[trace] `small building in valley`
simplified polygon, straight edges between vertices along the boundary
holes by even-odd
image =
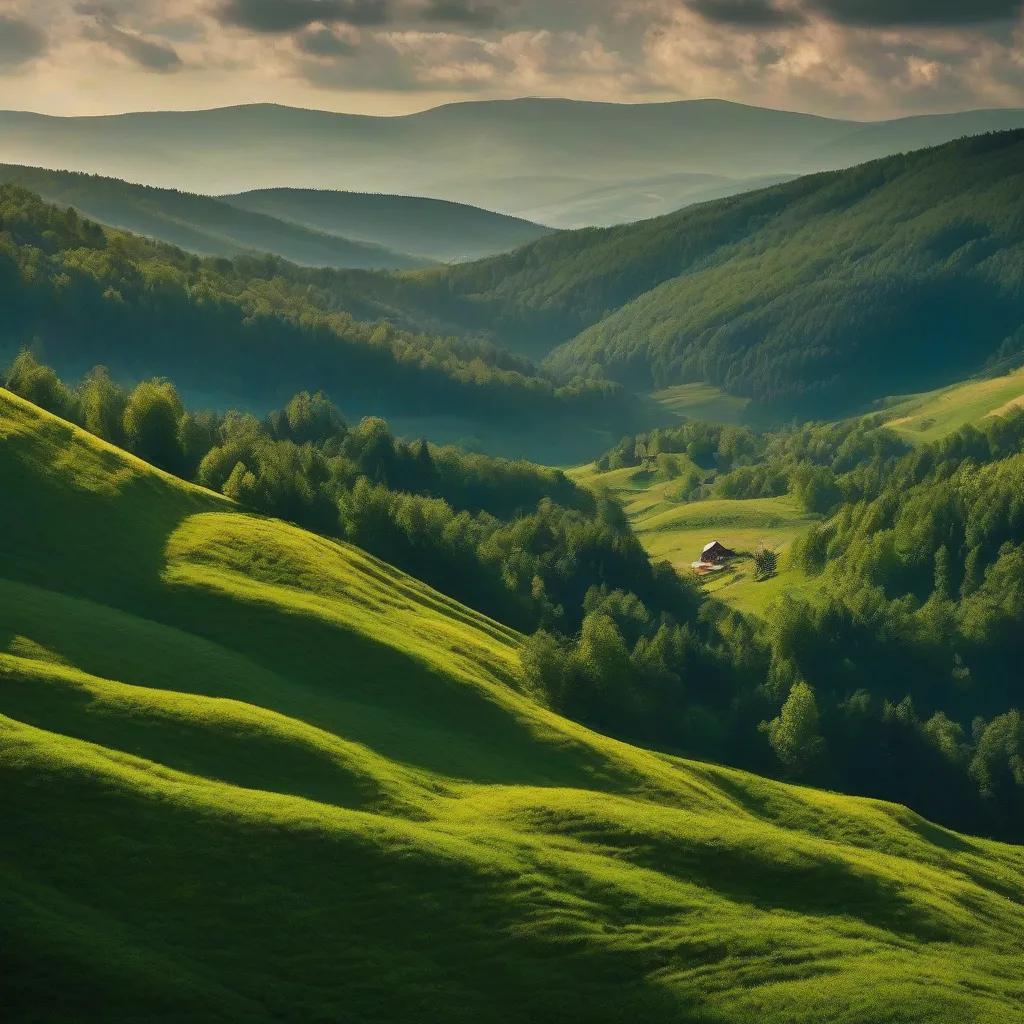
[[[715,540],[706,545],[702,551],[700,559],[700,564],[721,565],[730,559],[736,557],[736,553]]]

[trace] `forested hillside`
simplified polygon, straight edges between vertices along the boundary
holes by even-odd
[[[78,173],[0,164],[0,181],[32,190],[50,203],[74,207],[81,215],[108,225],[170,243],[198,254],[230,257],[243,253],[271,253],[302,265],[365,269],[408,269],[430,265],[434,261],[426,256],[397,251],[370,238],[348,239],[310,225],[301,225],[257,211],[248,211],[209,197],[131,184],[120,180]]]
[[[612,378],[653,386],[702,379],[765,405],[834,413],[873,398],[950,383],[994,359],[1016,354],[1024,343],[1024,137],[1021,132],[979,137],[762,192],[761,203],[778,203],[778,208],[748,222],[742,237],[687,265],[683,273],[616,311],[552,356],[550,366],[567,373],[597,364]],[[734,201],[720,203],[724,216]]]
[[[138,380],[158,374],[173,377],[182,390],[210,396],[222,409],[231,400],[265,411],[301,390],[324,388],[350,413],[459,418],[463,434],[490,430],[500,435],[504,450],[537,452],[556,461],[595,452],[642,414],[637,400],[617,386],[579,381],[555,384],[526,360],[480,342],[425,334],[388,323],[389,306],[366,297],[368,274],[342,276],[331,270],[306,270],[270,256],[203,259],[174,248],[103,228],[12,185],[0,187],[0,290],[6,311],[0,331],[0,355],[9,359],[31,342],[64,374],[77,377],[101,362],[120,380]]]
[[[978,426],[967,425],[930,444],[913,444],[883,425],[884,415],[832,425],[808,425],[767,434],[697,422],[628,438],[597,462],[591,482],[600,491],[631,466],[642,476],[669,481],[670,506],[645,542],[673,526],[684,511],[707,530],[693,545],[692,559],[708,539],[732,532],[733,509],[786,499],[809,516],[780,566],[791,585],[779,591],[771,586],[779,558],[757,565],[762,580],[748,585],[775,596],[759,602],[757,640],[768,668],[757,690],[761,700],[782,702],[777,717],[766,716],[759,727],[789,774],[822,785],[898,801],[960,828],[1022,840],[1024,735],[1018,679],[1020,623],[1024,617],[1021,581],[1024,410],[1010,405]],[[771,768],[752,760],[750,709],[737,704],[717,724],[728,723],[736,748],[718,757],[770,772]],[[539,669],[557,680],[562,664],[551,646],[539,646]],[[757,533],[742,557],[757,553]]]
[[[240,209],[262,213],[316,230],[376,244],[441,262],[463,261],[483,258],[513,249],[551,233],[549,229],[528,221],[453,202],[407,196],[282,188],[260,190],[220,197],[226,202]]]
[[[514,253],[481,263],[379,282],[391,303],[466,331],[488,331],[497,342],[538,356],[564,342],[547,364],[556,373],[602,374],[640,390],[704,380],[778,413],[835,413],[873,398],[946,384],[1019,349],[1024,318],[1024,134],[1012,132],[970,139],[833,173],[809,177],[628,227],[557,234]]]
[[[1024,993],[1020,978],[1024,860],[1018,849],[945,831],[900,807],[785,786],[729,769],[640,750],[580,727],[534,700],[518,666],[521,637],[358,549],[246,511],[228,499],[183,483],[0,390],[0,784],[4,822],[0,832],[0,1003],[11,1021],[186,1020],[203,1024],[422,1019],[445,1024],[558,1019],[566,1024],[620,1024],[623,1020],[807,1021],[1015,1024]],[[126,416],[136,446],[147,416]]]

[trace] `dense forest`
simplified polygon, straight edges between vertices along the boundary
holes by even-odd
[[[167,380],[145,381],[128,393],[97,368],[74,390],[25,352],[7,374],[7,388],[172,472],[230,496],[249,508],[350,541],[530,637],[522,653],[527,685],[553,708],[612,734],[672,750],[856,793],[899,801],[949,826],[1013,840],[1024,839],[1024,730],[1018,709],[1019,622],[1024,613],[1020,536],[1024,523],[1024,411],[914,450],[873,420],[764,434],[697,423],[629,438],[598,462],[601,469],[680,454],[709,469],[691,497],[791,493],[826,518],[788,556],[821,579],[815,600],[783,599],[760,624],[707,597],[665,563],[652,564],[615,501],[577,486],[560,471],[397,439],[380,418],[349,425],[325,396],[302,393],[267,418],[189,412]]]
[[[340,291],[337,271],[302,269],[272,256],[201,258],[163,244],[109,230],[14,186],[0,186],[0,288],[5,310],[0,345],[11,356],[36,337],[48,360],[67,376],[78,376],[97,362],[108,366],[115,379],[138,380],[162,372],[184,390],[235,396],[253,407],[269,408],[310,386],[326,387],[346,409],[418,416],[458,416],[505,430],[583,436],[593,429],[634,429],[642,411],[637,400],[615,384],[578,379],[556,384],[524,358],[498,349],[486,342],[423,334],[389,323],[387,307],[359,296],[357,275]]]
[[[1014,131],[968,139],[701,205],[639,224],[556,234],[507,255],[465,266],[369,278],[364,287],[407,315],[461,333],[486,332],[496,343],[539,357],[554,374],[602,376],[641,390],[700,380],[754,400],[755,410],[777,420],[796,413],[815,416],[853,408],[879,397],[951,383],[989,361],[1010,358],[1024,343],[1024,132]]]
[[[790,776],[832,788],[898,801],[954,827],[1020,841],[1024,836],[1024,730],[1019,710],[1020,621],[1024,618],[1022,535],[1024,520],[1024,411],[1014,410],[980,428],[969,426],[932,445],[913,448],[874,417],[767,433],[697,422],[626,438],[595,464],[600,472],[639,465],[678,483],[678,501],[793,495],[806,511],[823,517],[785,557],[817,579],[813,597],[785,597],[769,610],[754,639],[741,639],[751,665],[750,689],[729,694],[729,710],[702,720],[703,732],[687,734],[686,745],[713,757],[771,773],[767,752]],[[645,661],[659,627],[635,611],[618,615],[620,665],[614,676],[643,691],[656,678]],[[586,636],[572,640],[534,639],[535,670],[557,689],[566,665],[581,657]],[[768,667],[758,684],[758,658]],[[752,741],[755,728],[768,746]]]

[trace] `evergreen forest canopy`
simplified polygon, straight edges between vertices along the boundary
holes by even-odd
[[[423,333],[364,290],[367,273],[345,278],[330,270],[303,269],[271,256],[202,258],[163,244],[104,228],[15,186],[0,186],[0,290],[5,308],[0,348],[10,358],[27,343],[38,338],[47,357],[64,375],[77,376],[100,362],[119,380],[140,380],[158,373],[174,378],[183,391],[240,397],[249,407],[267,409],[306,387],[325,387],[347,410],[413,417],[461,417],[473,429],[489,429],[510,439],[509,448],[552,450],[552,438],[564,443],[563,459],[636,426],[644,415],[636,398],[617,385],[580,379],[555,381],[522,357],[500,350],[485,341]]]
[[[128,394],[97,369],[74,391],[25,352],[7,374],[8,389],[163,467],[259,511],[356,544],[508,626],[533,634],[522,653],[528,686],[554,710],[613,735],[754,770],[904,803],[951,828],[1024,841],[1024,737],[1017,682],[1024,600],[1021,535],[1024,486],[1024,411],[1015,410],[980,429],[967,427],[938,443],[913,449],[874,419],[765,434],[695,422],[626,439],[597,464],[603,472],[649,459],[671,470],[673,455],[716,467],[710,482],[693,481],[687,500],[791,494],[825,520],[786,555],[822,580],[816,599],[784,598],[760,624],[705,596],[665,563],[651,563],[615,501],[578,487],[559,471],[400,441],[379,418],[351,427],[324,396],[303,393],[261,422],[248,414],[189,413],[168,381],[145,381]]]
[[[850,170],[817,175],[637,224],[552,235],[511,254],[466,266],[370,280],[385,302],[460,333],[485,332],[497,343],[541,359],[553,373],[609,378],[639,391],[699,380],[753,400],[752,417],[831,416],[885,396],[948,384],[999,360],[1012,359],[1024,342],[1024,132],[1008,132],[961,140],[938,148],[879,160]]]

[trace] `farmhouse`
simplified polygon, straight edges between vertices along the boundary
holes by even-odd
[[[700,559],[700,563],[719,565],[736,556],[737,553],[725,547],[719,542],[715,540],[706,545],[702,551]]]

